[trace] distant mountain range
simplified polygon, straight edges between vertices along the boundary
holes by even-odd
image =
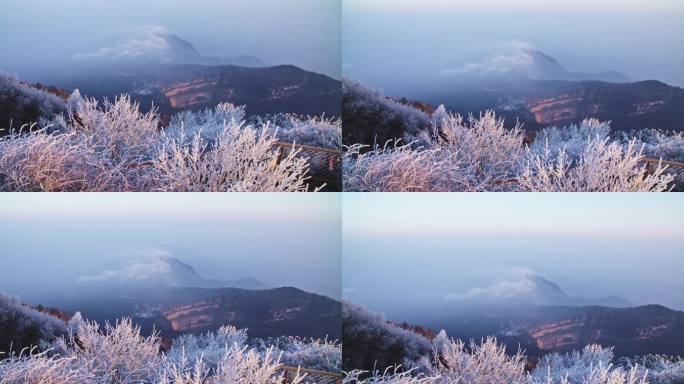
[[[550,352],[567,352],[580,349],[589,344],[599,344],[605,347],[613,347],[616,357],[629,357],[659,354],[670,356],[684,356],[684,312],[674,310],[658,305],[650,305],[627,308],[613,308],[598,306],[522,306],[487,312],[463,312],[457,315],[451,315],[427,311],[422,314],[424,320],[414,319],[412,325],[396,323],[353,303],[343,302],[343,336],[345,369],[362,369],[371,370],[378,366],[391,366],[430,353],[433,347],[432,342],[439,330],[445,330],[448,337],[462,340],[467,344],[470,340],[477,342],[493,335],[498,343],[506,346],[506,353],[513,354],[522,349],[531,362]]]
[[[531,356],[540,356],[548,352],[566,352],[593,343],[614,347],[617,356],[629,356],[651,354],[684,355],[684,312],[673,310],[657,304],[626,308],[615,308],[600,306],[526,306],[513,309],[466,315],[432,322],[428,326],[440,329],[445,329],[450,336],[465,339],[479,339],[488,335],[494,335],[515,352],[520,345]]]
[[[330,298],[290,287],[256,290],[232,288],[158,287],[154,289],[131,290],[119,295],[103,295],[75,300],[62,308],[68,311],[81,311],[84,317],[100,322],[109,321],[126,316],[131,318],[142,327],[143,333],[149,333],[154,329],[160,331],[162,336],[171,338],[183,333],[198,333],[217,330],[220,326],[228,324],[241,328],[248,328],[250,337],[273,337],[288,335],[307,337],[322,337],[329,336],[337,339],[340,335],[340,303]]]
[[[450,336],[465,339],[479,339],[483,337],[494,335],[515,351],[520,344],[531,356],[538,356],[548,352],[566,352],[593,343],[615,347],[616,354],[627,356],[655,353],[675,355],[684,355],[684,312],[674,310],[658,305],[633,306],[624,298],[617,296],[596,298],[570,297],[555,283],[541,276],[529,272],[514,274],[509,278],[484,288],[475,288],[462,294],[447,295],[446,306],[442,313],[426,315],[425,322],[419,324],[428,326],[434,330],[445,329]]]
[[[444,104],[451,111],[465,115],[491,109],[506,120],[507,125],[512,126],[518,120],[523,123],[525,129],[533,131],[552,125],[561,126],[575,123],[590,117],[611,121],[613,129],[625,131],[651,128],[684,131],[684,89],[653,80],[628,83],[613,83],[598,81],[524,80],[504,82],[486,82],[457,86],[451,86],[424,96],[423,101],[432,104]]]
[[[241,328],[248,328],[251,337],[272,337],[286,335],[309,337],[340,337],[340,303],[330,298],[291,287],[283,287],[267,289],[263,283],[253,278],[245,278],[233,280],[219,279],[205,279],[190,265],[160,250],[156,254],[132,261],[117,269],[111,269],[79,278],[79,290],[65,297],[58,305],[60,309],[70,312],[80,311],[84,317],[101,323],[129,316],[148,334],[154,329],[161,332],[162,336],[171,338],[183,333],[198,333],[216,330],[223,325],[229,324]]]
[[[248,114],[294,113],[308,115],[340,115],[340,82],[324,75],[304,70],[293,65],[281,65],[269,66],[254,56],[224,57],[205,56],[199,53],[191,43],[165,31],[146,31],[140,36],[136,36],[112,46],[102,48],[94,52],[75,55],[74,69],[61,76],[44,79],[51,85],[70,90],[78,88],[82,94],[100,99],[105,98],[112,99],[121,94],[127,94],[140,103],[143,110],[148,110],[154,105],[164,116],[183,110],[196,110],[213,107],[220,102],[230,102],[237,105],[246,105]]]
[[[142,110],[148,110],[154,105],[163,114],[170,114],[183,110],[196,110],[213,107],[221,102],[230,102],[237,105],[246,105],[248,114],[292,113],[310,115],[340,115],[340,82],[331,78],[290,65],[253,68],[231,65],[178,65],[160,64],[156,65],[129,67],[102,68],[96,72],[55,80],[55,85],[67,89],[79,88],[83,94],[100,99],[105,98],[112,99],[118,95],[126,93],[141,104]]]

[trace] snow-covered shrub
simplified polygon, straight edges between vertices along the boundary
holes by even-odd
[[[262,384],[280,384],[284,382],[284,375],[280,368],[281,363],[277,354],[269,349],[266,353],[262,354],[255,350],[235,345],[231,347],[225,346],[215,367],[208,367],[204,362],[203,357],[199,356],[193,360],[189,358],[184,354],[179,355],[179,359],[165,361],[160,365],[155,382],[161,384],[222,384],[226,383],[247,384],[257,383]],[[288,377],[288,383],[296,384],[301,382],[305,375],[297,375]]]
[[[422,365],[429,376],[440,376],[444,381],[464,384],[497,384],[501,383],[518,384],[524,384],[527,379],[525,371],[525,356],[519,351],[512,356],[506,355],[506,347],[498,344],[495,338],[488,338],[479,344],[472,341],[467,345],[459,340],[450,340],[442,344],[441,349],[434,349],[432,359],[424,357],[418,365]]]
[[[275,146],[276,138],[269,133],[267,126],[259,132],[251,127],[245,127],[238,123],[232,122],[209,144],[199,134],[189,137],[182,135],[177,138],[171,138],[161,148],[153,166],[157,172],[156,191],[166,191],[200,192],[204,191],[223,192],[235,191],[288,192],[307,191],[308,165],[307,160],[297,156],[300,150],[293,150],[283,157]]]
[[[625,149],[619,142],[612,142],[607,138],[591,139],[580,155],[577,161],[572,161],[562,148],[556,155],[548,145],[542,153],[530,152],[528,161],[519,178],[520,184],[526,189],[532,191],[553,191],[562,192],[581,191],[604,192],[634,191],[657,192],[668,190],[674,176],[665,173],[666,167],[659,165],[656,169],[649,173],[646,165],[641,163],[642,151],[636,149],[634,141],[630,142]]]
[[[76,103],[76,108],[68,113],[64,121],[68,127],[68,131],[83,133],[88,140],[89,146],[114,162],[121,162],[129,164],[135,164],[153,158],[157,144],[161,140],[162,133],[159,127],[159,118],[154,110],[144,114],[140,112],[139,104],[132,101],[128,95],[123,95],[116,98],[114,102],[105,101],[101,107],[95,99],[87,99]]]
[[[461,116],[441,112],[432,133],[423,132],[419,137],[421,141],[430,149],[443,151],[442,156],[451,163],[441,172],[447,174],[451,184],[451,191],[499,191],[512,189],[512,181],[519,172],[525,152],[523,145],[524,134],[519,124],[511,129],[505,128],[503,119],[498,119],[493,111],[487,111],[476,118],[471,116],[466,124]]]
[[[641,373],[636,367],[626,369],[612,366],[613,355],[612,348],[605,348],[598,345],[588,345],[582,350],[564,354],[553,353],[543,356],[536,368],[530,375],[531,384],[614,384],[647,384],[645,373]]]
[[[189,136],[200,134],[203,139],[210,142],[222,133],[226,125],[234,123],[239,123],[245,119],[245,110],[244,106],[236,106],[230,103],[220,103],[214,108],[207,108],[201,111],[194,112],[189,110],[179,112],[172,117],[168,126],[165,130],[170,135],[177,135],[183,133]]]
[[[342,143],[342,120],[338,118],[327,118],[324,116],[300,116],[292,114],[282,113],[273,115],[257,116],[251,116],[247,119],[247,123],[251,125],[258,126],[269,124],[273,134],[277,137],[279,141],[332,149],[340,150]]]
[[[63,321],[55,317],[26,305],[16,298],[0,293],[0,353],[9,354],[12,352],[21,352],[22,349],[27,348],[39,347],[44,350],[55,338],[60,337],[66,333],[67,327]]]
[[[347,148],[343,157],[343,183],[345,191],[382,192],[417,192],[446,191],[450,190],[448,175],[443,172],[451,164],[439,150],[414,149],[412,145],[402,145],[396,142],[389,142],[383,147],[376,146],[372,151],[365,151],[363,145],[354,145]]]
[[[387,97],[380,91],[366,86],[356,81],[345,78],[342,83],[342,118],[344,141],[346,145],[361,144],[370,145],[405,138],[411,139],[422,131],[429,128],[431,124],[430,117],[422,111],[397,102]]]
[[[558,156],[561,151],[564,151],[570,161],[577,161],[592,140],[603,140],[608,138],[610,133],[610,122],[602,122],[596,119],[585,119],[578,125],[573,124],[565,127],[559,128],[555,126],[544,128],[537,133],[534,140],[530,146],[530,152],[537,154],[541,154],[548,150],[554,156]]]
[[[7,134],[11,129],[15,129],[24,125],[30,126],[35,123],[41,125],[55,114],[66,112],[66,105],[64,100],[53,94],[21,82],[16,78],[0,71],[0,136]]]
[[[98,377],[89,371],[81,359],[75,356],[67,357],[62,357],[55,355],[48,355],[48,352],[35,353],[32,351],[27,353],[16,355],[13,354],[3,360],[4,356],[0,356],[0,384],[39,384],[71,384],[98,383]]]
[[[382,148],[376,147],[370,151],[364,151],[362,146],[356,145],[348,147],[343,160],[343,178],[345,190],[350,191],[496,191],[517,189],[516,178],[522,165],[525,152],[523,145],[523,134],[521,128],[507,129],[503,127],[503,120],[497,118],[493,112],[488,112],[477,118],[471,118],[466,124],[460,116],[444,113],[431,131],[423,131],[417,138],[417,142],[406,145],[399,145],[395,142]]]
[[[284,336],[282,337],[256,340],[253,344],[254,348],[264,354],[270,349],[281,355],[281,363],[290,366],[299,366],[331,372],[337,372],[342,370],[342,344],[338,341],[331,341],[327,339],[314,339]]]
[[[622,141],[626,146],[630,140],[635,140],[637,146],[643,146],[643,154],[647,157],[672,161],[684,162],[684,132],[672,132],[654,129],[646,129],[622,134]]]
[[[635,141],[637,146],[642,147],[644,156],[655,159],[661,159],[665,161],[669,161],[684,162],[684,132],[675,132],[653,129],[647,129],[627,133],[623,133],[621,139],[624,146],[628,145],[631,140]],[[675,177],[673,184],[675,191],[684,191],[684,173],[681,169],[671,168],[667,172]]]
[[[36,130],[25,133],[16,131],[0,139],[0,190],[5,191],[105,191],[134,189],[126,182],[127,164],[116,164],[89,145],[87,136],[79,132],[57,133],[49,133],[45,130]]]
[[[441,377],[416,375],[411,371],[406,372],[400,369],[400,367],[396,367],[392,368],[388,368],[381,373],[376,371],[369,376],[367,371],[355,370],[348,372],[342,382],[344,384],[438,384],[442,383]]]
[[[210,369],[215,368],[221,360],[226,350],[235,347],[242,348],[247,339],[247,334],[246,330],[239,330],[232,326],[227,325],[221,327],[215,332],[208,332],[200,335],[184,334],[173,340],[172,346],[166,355],[167,361],[178,364],[184,359],[189,360],[194,362],[201,358],[204,364]]]
[[[159,125],[159,119],[154,110],[143,115],[127,95],[101,105],[94,100],[84,100],[75,95],[72,103],[74,107],[64,116],[56,116],[49,126],[34,132],[14,132],[0,140],[0,189],[6,191],[305,191],[308,169],[307,158],[294,149],[283,156],[279,147],[273,146],[277,140],[267,123],[260,127],[248,126],[236,119],[243,115],[242,109],[223,104],[199,118],[191,112],[184,113],[177,121],[203,120],[189,127],[197,132],[192,136],[180,128],[165,132]],[[211,140],[204,138],[203,128],[207,123],[215,134]],[[219,124],[215,119],[232,115],[229,122],[222,118]],[[183,127],[186,123],[176,123]]]
[[[212,383],[252,383],[279,384],[283,383],[283,373],[279,372],[280,360],[278,355],[274,356],[273,351],[269,350],[263,355],[254,350],[248,350],[246,347],[240,348],[235,347],[228,350],[224,355],[214,373]],[[295,383],[299,383],[301,379],[298,375],[289,382]]]
[[[656,355],[647,355],[631,358],[623,357],[618,359],[616,365],[628,369],[636,369],[641,377],[646,376],[647,380],[650,384],[671,384],[684,383],[684,358],[680,357],[675,358],[666,356]]]
[[[68,336],[54,343],[53,348],[59,355],[67,357],[77,357],[90,373],[108,382],[121,383],[148,382],[155,374],[162,361],[159,351],[160,345],[160,338],[156,335],[145,337],[140,334],[140,328],[133,325],[131,319],[125,318],[113,325],[106,323],[103,331],[96,322],[81,321],[77,324],[73,324],[76,328],[76,332],[70,332]]]

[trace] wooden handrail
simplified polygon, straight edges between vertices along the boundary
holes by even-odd
[[[644,162],[650,164],[658,164],[667,165],[671,167],[672,168],[684,168],[684,163],[675,161],[662,160],[653,158],[649,158],[645,157],[639,161]]]
[[[297,374],[305,374],[304,382],[308,382],[308,377],[315,379],[317,384],[322,376],[327,379],[322,379],[326,382],[333,381],[337,384],[341,384],[344,377],[343,375],[339,373],[319,370],[299,367],[289,366],[281,364],[278,368],[284,371],[283,384],[288,384],[290,377],[289,373],[293,372]]]
[[[327,376],[332,378],[339,379],[345,378],[342,374],[334,372],[318,370],[314,369],[299,367],[290,366],[282,364],[278,368],[289,371],[297,371],[301,373],[305,373],[315,375]]]
[[[328,148],[318,147],[307,145],[277,141],[273,144],[280,147],[290,148],[294,146],[295,148],[317,152],[323,152],[332,154],[340,156],[342,155],[342,151]]]

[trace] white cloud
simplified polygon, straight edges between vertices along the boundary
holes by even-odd
[[[534,302],[538,301],[538,295],[539,291],[537,283],[530,278],[535,275],[534,271],[522,268],[514,268],[507,273],[501,280],[487,287],[478,287],[472,288],[464,292],[457,292],[446,295],[444,299],[450,302],[475,302],[479,304],[503,303],[512,301],[519,302]]]
[[[107,270],[97,274],[79,277],[78,281],[82,283],[102,283],[125,284],[152,283],[167,285],[173,283],[174,275],[171,267],[168,262],[170,255],[168,251],[156,249],[150,249],[135,252],[145,254],[143,257],[119,269]]]
[[[170,60],[168,54],[171,47],[164,35],[169,33],[165,27],[161,26],[141,26],[143,27],[130,28],[126,31],[124,39],[117,44],[107,47],[103,47],[93,52],[77,54],[73,57],[77,60],[97,60],[120,61],[143,59],[156,59],[167,62]]]
[[[535,61],[532,52],[534,48],[531,43],[523,42],[511,42],[504,47],[498,49],[496,53],[487,57],[480,61],[468,63],[460,67],[454,68],[447,68],[440,71],[440,75],[451,76],[470,76],[485,77],[492,76],[513,75],[529,77],[536,77],[536,72]]]

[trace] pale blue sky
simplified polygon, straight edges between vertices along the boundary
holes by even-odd
[[[292,286],[336,298],[340,296],[340,242],[339,194],[286,194],[232,193],[228,194],[138,193],[11,194],[6,192],[0,202],[0,290],[23,296],[39,297],[43,293],[70,287],[79,277],[121,267],[136,258],[145,256],[148,250],[161,250],[193,266],[205,278],[232,279],[251,277],[260,280],[269,286]]]
[[[342,201],[343,221],[343,291],[345,297],[375,309],[399,316],[416,313],[416,307],[440,305],[446,295],[493,284],[520,269],[530,270],[558,284],[571,296],[595,297],[613,295],[623,296],[635,304],[657,303],[684,310],[684,256],[684,198],[679,194],[524,194],[469,193],[393,194],[344,194]]]
[[[684,2],[677,0],[492,0],[344,0],[342,17],[343,55],[343,72],[348,76],[395,94],[410,93],[412,83],[439,82],[438,74],[441,70],[459,67],[502,52],[513,44],[525,43],[554,57],[569,71],[588,72],[619,70],[635,80],[654,79],[684,87],[684,14]]]

